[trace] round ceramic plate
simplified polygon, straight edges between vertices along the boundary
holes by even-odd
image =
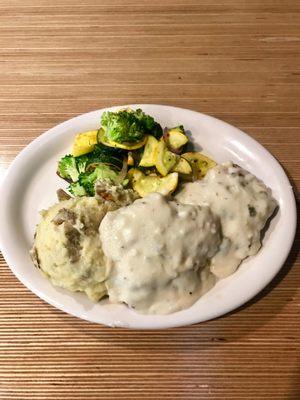
[[[56,202],[56,189],[67,186],[56,174],[57,161],[63,155],[69,152],[73,138],[77,133],[98,128],[103,110],[94,111],[71,119],[51,129],[36,139],[19,154],[10,167],[2,185],[0,215],[0,236],[2,252],[10,268],[20,281],[43,300],[68,313],[86,320],[115,327],[142,328],[163,328],[193,324],[223,315],[245,303],[265,287],[279,271],[289,252],[294,238],[296,223],[296,215],[295,202],[291,186],[282,168],[273,156],[257,142],[233,126],[209,116],[189,110],[159,105],[131,105],[132,108],[142,108],[146,113],[151,115],[163,126],[174,126],[182,124],[189,133],[196,149],[201,149],[218,162],[232,161],[240,165],[264,181],[271,189],[279,204],[279,211],[271,223],[263,242],[263,246],[258,254],[244,261],[236,273],[225,279],[220,281],[191,307],[185,310],[168,315],[141,315],[121,304],[110,304],[106,299],[94,305],[85,295],[78,293],[71,293],[66,290],[54,287],[33,265],[29,257],[29,250],[32,244],[35,226],[39,219],[39,210],[46,208]],[[115,111],[124,106],[109,108]]]

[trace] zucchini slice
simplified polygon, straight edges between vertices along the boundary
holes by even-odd
[[[186,159],[190,164],[193,170],[193,174],[196,178],[197,179],[201,179],[205,176],[209,169],[213,168],[217,165],[216,162],[203,154],[199,152],[190,152],[182,154],[182,157]]]
[[[150,193],[155,192],[161,193],[166,196],[172,193],[176,188],[178,184],[178,173],[174,172],[164,177],[155,176],[151,175],[146,176],[144,175],[135,181],[133,183],[133,189],[142,197],[144,197]]]
[[[75,137],[72,148],[72,155],[76,157],[82,155],[86,154],[93,151],[95,146],[97,143],[97,130],[92,130],[94,131],[89,131],[77,134]]]
[[[169,149],[179,153],[181,148],[188,142],[188,138],[185,133],[184,130],[183,126],[180,126],[172,128],[170,130],[166,129],[164,135],[164,139]]]
[[[173,167],[172,171],[174,172],[178,172],[178,173],[187,175],[192,173],[192,168],[190,164],[185,158],[181,157],[180,158],[177,164]]]
[[[128,171],[127,176],[127,177],[132,184],[136,181],[144,176],[143,172],[140,170],[136,168],[132,168]]]
[[[146,143],[142,157],[140,162],[139,165],[143,167],[151,167],[155,165],[156,159],[156,151],[158,143],[158,141],[154,136],[150,135],[149,135]]]
[[[155,164],[156,168],[161,175],[166,176],[169,172],[176,164],[179,160],[179,156],[173,153],[167,149],[166,143],[162,140],[160,140],[157,145],[156,152],[156,159]]]

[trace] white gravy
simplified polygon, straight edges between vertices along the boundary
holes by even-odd
[[[211,259],[211,271],[219,278],[223,278],[235,272],[242,260],[248,256],[256,254],[261,246],[261,231],[264,227],[268,219],[275,210],[277,203],[271,195],[271,190],[267,188],[264,184],[253,175],[240,167],[230,163],[226,163],[217,166],[209,171],[203,180],[192,183],[187,183],[177,195],[176,199],[185,204],[204,205],[210,207],[213,213],[220,218],[223,236],[223,240],[219,252]]]
[[[169,201],[159,193],[153,193],[142,199],[136,200],[133,204],[108,213],[104,218],[100,226],[100,234],[104,253],[108,259],[109,275],[106,283],[109,296],[112,302],[124,302],[140,312],[152,314],[166,314],[186,308],[193,304],[197,299],[215,284],[215,276],[211,273],[207,262],[218,251],[221,240],[219,218],[213,215],[210,209],[205,206],[180,204],[175,201]]]

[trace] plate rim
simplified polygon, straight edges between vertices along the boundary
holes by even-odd
[[[0,215],[1,224],[0,229],[0,245],[3,256],[9,268],[19,281],[33,293],[39,297],[44,301],[64,312],[90,322],[112,326],[134,329],[162,329],[190,325],[207,321],[227,314],[247,303],[251,299],[258,295],[277,275],[283,266],[289,254],[293,244],[296,231],[297,221],[296,202],[292,186],[283,168],[280,163],[268,150],[252,137],[236,127],[224,121],[204,113],[186,108],[159,104],[146,103],[144,104],[137,104],[117,105],[95,110],[80,114],[62,122],[52,127],[41,134],[27,145],[14,159],[9,166],[1,183],[2,192],[4,195],[1,200]],[[52,138],[55,131],[57,136],[61,135],[60,130],[72,124],[84,116],[87,117],[89,114],[102,113],[103,111],[121,109],[127,107],[139,108],[148,107],[152,107],[170,109],[191,113],[219,123],[227,125],[230,129],[234,129],[236,133],[245,138],[257,146],[271,158],[280,172],[282,177],[289,188],[288,194],[290,203],[290,233],[285,250],[281,255],[276,272],[267,277],[256,285],[256,289],[247,296],[241,298],[233,305],[229,305],[214,313],[210,317],[203,320],[195,315],[191,318],[183,322],[180,320],[166,323],[160,322],[156,323],[150,322],[134,323],[134,325],[129,326],[121,321],[117,324],[108,325],[107,323],[83,315],[79,312],[66,310],[64,306],[54,300],[47,295],[33,287],[33,285],[19,273],[18,269],[14,264],[13,258],[5,244],[5,234],[4,229],[1,229],[2,223],[5,217],[5,201],[7,194],[3,189],[12,172],[27,154],[33,151],[36,146],[45,142],[48,138]],[[10,190],[13,190],[13,185],[10,184]]]

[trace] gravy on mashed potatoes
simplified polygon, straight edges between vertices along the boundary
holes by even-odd
[[[219,219],[213,215],[209,208],[205,206],[184,205],[174,201],[169,201],[162,195],[158,193],[152,193],[128,206],[107,214],[100,225],[100,235],[104,252],[109,264],[108,278],[106,282],[109,296],[112,302],[124,302],[133,308],[144,313],[166,314],[188,307],[192,304],[204,293],[212,287],[215,281],[214,277],[206,267],[208,259],[212,257],[218,250],[221,239]]]
[[[172,202],[159,194],[151,194],[129,206],[107,214],[100,225],[100,235],[104,253],[107,257],[109,269],[106,285],[111,302],[124,302],[142,313],[161,314],[174,312],[188,307],[213,286],[217,279],[226,277],[234,272],[244,258],[256,254],[261,246],[261,231],[277,205],[268,188],[252,174],[231,163],[225,163],[217,166],[209,171],[203,180],[187,183]]]
[[[176,195],[177,200],[185,204],[205,205],[209,207],[214,214],[220,218],[222,230],[223,238],[219,251],[211,260],[211,271],[219,278],[223,278],[234,273],[242,260],[249,256],[256,254],[261,246],[261,232],[270,216],[272,215],[278,203],[272,197],[271,190],[266,187],[264,183],[256,178],[253,174],[230,162],[229,163],[221,164],[210,170],[203,180],[192,183],[187,183],[182,190]]]

